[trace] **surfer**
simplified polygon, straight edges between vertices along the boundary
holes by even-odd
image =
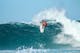
[[[41,23],[40,28],[40,32],[43,33],[46,26],[47,26],[47,22],[44,20],[43,20],[39,23]]]
[[[42,26],[45,27],[47,26],[47,22],[44,20],[42,20]]]

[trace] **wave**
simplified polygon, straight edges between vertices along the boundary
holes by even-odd
[[[31,23],[28,24],[24,23],[17,23],[19,22],[15,23],[12,23],[0,24],[0,49],[3,50],[3,49],[5,50],[9,49],[9,50],[18,48],[23,46],[29,48],[33,47],[31,48],[36,49],[56,49],[67,48],[80,47],[80,23],[74,20],[70,20],[70,19],[66,17],[65,12],[65,10],[61,9],[63,10],[51,9],[47,9],[43,11],[42,11],[38,14],[35,15]],[[40,33],[39,26],[41,20],[46,20],[48,24],[48,25],[45,29],[44,33]]]
[[[61,23],[63,27],[62,28],[61,30],[63,31],[57,35],[55,41],[57,44],[69,44],[73,47],[80,47],[80,24],[78,20],[78,22],[74,20],[69,19],[66,15],[66,11],[63,9],[59,9],[53,8],[55,9],[51,8],[50,9],[46,9],[42,11],[34,16],[33,21],[34,22],[38,25],[41,20],[53,20],[49,22],[53,23],[57,23],[57,22]]]
[[[61,32],[61,26],[63,26],[59,23],[54,24],[50,24],[45,28],[45,32],[43,33],[44,34],[40,33],[39,28],[39,26],[34,25],[30,24],[18,23],[11,24],[7,23],[9,24],[1,24],[0,27],[0,36],[1,34],[0,39],[0,49],[5,49],[3,48],[8,49],[14,49],[15,47],[15,49],[20,46],[24,46],[23,45],[27,47],[41,48],[53,48],[52,45],[53,47],[53,37],[57,36],[55,35]],[[56,48],[58,46],[54,47]],[[54,44],[55,45],[57,44]]]

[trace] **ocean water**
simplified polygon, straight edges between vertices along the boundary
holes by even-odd
[[[67,46],[66,45],[62,45],[53,43],[53,39],[57,34],[61,32],[60,28],[61,26],[59,23],[55,24],[51,25],[53,24],[47,26],[45,29],[45,32],[44,33],[40,33],[39,28],[40,27],[30,24],[19,23],[16,23],[12,24],[1,24],[0,27],[0,36],[1,34],[0,39],[0,49],[15,49],[21,46],[22,48],[22,46],[26,46],[28,48],[32,47],[35,48],[40,48],[38,49],[45,48],[55,48],[59,47],[59,48],[63,46]],[[56,29],[57,28],[59,29]],[[53,46],[54,45],[56,46]],[[61,46],[58,46],[59,45]]]
[[[13,50],[1,50],[0,53],[80,53],[80,50],[61,50],[49,49],[51,50],[47,49],[27,49],[23,50],[17,50],[19,51]]]
[[[80,53],[80,22],[73,20],[68,19],[65,15],[65,11],[64,10],[58,11],[60,10],[51,9],[47,9],[49,10],[45,10],[36,15],[32,22],[33,23],[28,24],[30,23],[24,23],[26,22],[22,23],[18,22],[12,23],[8,23],[0,24],[0,53]],[[44,31],[44,33],[41,33],[39,27],[40,27],[39,24],[41,20],[46,20],[48,24],[45,28]]]
[[[40,33],[39,26],[37,26],[30,24],[18,23],[10,24],[12,23],[8,23],[4,24],[0,24],[0,53],[60,53],[58,52],[62,53],[66,52],[71,53],[69,52],[76,53],[74,52],[79,53],[80,52],[79,48],[74,49],[68,44],[58,44],[54,42],[55,40],[55,38],[57,35],[58,34],[61,32],[62,25],[60,23],[50,24],[45,28],[45,32],[44,33]]]

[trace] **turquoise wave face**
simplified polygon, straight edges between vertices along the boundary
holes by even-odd
[[[47,24],[49,25],[45,28],[45,32],[44,33],[40,33],[39,28],[38,26],[30,24],[18,23],[11,24],[7,23],[8,24],[0,24],[0,49],[15,49],[19,47],[24,46],[28,48],[31,48],[32,47],[36,49],[37,48],[41,49],[42,48],[47,49],[58,48],[62,48],[68,46],[66,45],[58,44],[54,43],[55,36],[59,33],[61,32],[62,25],[59,23],[51,24]]]

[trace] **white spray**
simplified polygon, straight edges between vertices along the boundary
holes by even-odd
[[[56,22],[60,22],[63,26],[62,31],[61,33],[57,35],[57,39],[56,40],[55,39],[56,43],[61,44],[71,44],[73,46],[78,46],[76,45],[80,46],[80,23],[75,21],[76,20],[70,20],[70,19],[66,17],[65,12],[65,10],[63,9],[59,9],[59,10],[55,8],[56,9],[50,8],[52,9],[47,9],[43,11],[42,11],[36,15],[34,17],[33,22],[34,20],[36,24],[39,25],[39,22],[44,19],[49,20],[56,20]],[[69,39],[65,38],[65,34],[67,34],[67,35],[72,37]]]

